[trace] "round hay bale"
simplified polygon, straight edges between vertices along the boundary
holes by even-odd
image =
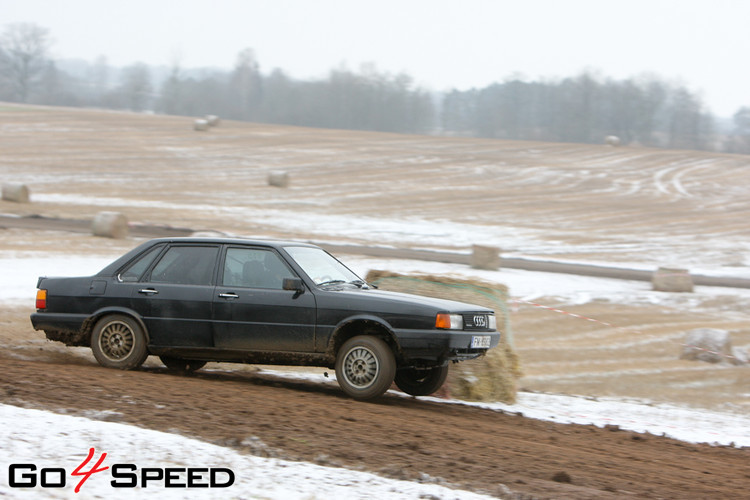
[[[605,137],[605,142],[607,145],[615,147],[620,145],[621,143],[620,138],[617,136],[611,135]]]
[[[220,123],[220,119],[218,116],[214,115],[206,115],[204,119],[208,124],[209,127],[214,127],[219,125]]]
[[[683,293],[686,292],[693,292],[693,281],[688,269],[659,267],[652,277],[652,289],[656,291],[673,292]]]
[[[95,217],[92,224],[92,232],[94,236],[108,237],[110,238],[121,239],[128,236],[129,231],[127,218],[124,214],[116,212],[100,212]]]
[[[28,187],[23,184],[10,183],[2,185],[2,200],[20,203],[28,203],[30,200],[30,195]]]
[[[742,364],[742,360],[735,356],[731,343],[730,333],[726,330],[711,328],[700,328],[688,331],[684,340],[680,359],[701,361],[712,363],[724,363],[731,362],[737,364]]]
[[[280,187],[284,188],[288,187],[290,181],[289,174],[286,172],[275,171],[268,174],[268,184],[271,186]]]
[[[507,302],[508,292],[506,287],[500,284],[430,275],[402,275],[386,271],[370,270],[365,280],[376,285],[381,289],[477,304],[494,310],[501,335],[500,344],[495,348],[489,350],[485,356],[451,365],[447,381],[444,388],[453,397],[466,400],[515,403],[517,390],[517,381],[521,375],[519,356],[513,351]]]
[[[201,119],[196,119],[194,122],[194,130],[197,131],[207,131],[209,128],[209,123],[207,120]]]
[[[471,268],[487,270],[498,270],[501,265],[500,249],[496,247],[479,245],[472,245],[472,253],[470,261]]]

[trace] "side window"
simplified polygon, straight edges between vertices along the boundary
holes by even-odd
[[[228,248],[226,256],[222,284],[226,286],[232,286],[273,289],[282,289],[283,278],[296,277],[279,256],[270,250],[243,248]]]
[[[126,269],[119,273],[118,278],[121,282],[137,282],[161,251],[163,246],[159,245],[138,258],[135,262],[131,263]]]
[[[173,246],[164,254],[151,273],[151,282],[196,285],[211,285],[213,273],[218,252],[218,247],[208,246]]]

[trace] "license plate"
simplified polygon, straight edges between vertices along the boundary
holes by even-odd
[[[473,336],[471,343],[471,348],[490,348],[491,336]]]

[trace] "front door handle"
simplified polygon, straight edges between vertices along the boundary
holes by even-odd
[[[160,293],[156,290],[151,288],[147,288],[149,289],[142,289],[137,292],[139,293],[147,295],[152,295]]]
[[[220,298],[229,299],[236,299],[240,296],[234,293],[222,293],[218,295]]]

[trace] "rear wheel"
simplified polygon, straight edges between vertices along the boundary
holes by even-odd
[[[337,380],[343,391],[348,395],[357,400],[369,400],[380,396],[386,392],[393,382],[396,369],[396,364],[393,352],[387,344],[380,338],[369,336],[357,336],[345,342],[338,353],[335,367]]]
[[[447,377],[449,369],[448,365],[424,369],[408,368],[397,371],[395,378],[396,385],[405,393],[415,396],[426,396],[432,394],[442,387]]]
[[[169,370],[177,372],[190,373],[196,371],[206,365],[206,361],[194,360],[190,360],[176,357],[164,356],[158,356],[162,362]]]
[[[94,356],[102,366],[120,369],[133,369],[138,367],[145,361],[148,356],[145,333],[138,322],[130,316],[115,314],[103,317],[95,324],[91,337],[91,346]]]

